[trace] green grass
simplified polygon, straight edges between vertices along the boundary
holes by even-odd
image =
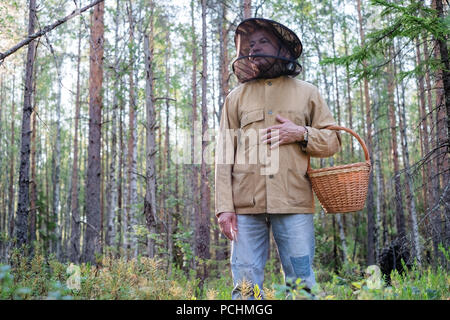
[[[133,299],[189,299],[227,300],[231,298],[232,282],[228,264],[222,263],[219,268],[211,268],[210,277],[205,281],[203,292],[199,291],[199,281],[192,272],[187,275],[184,271],[173,269],[169,277],[165,266],[160,260],[141,257],[132,260],[103,258],[99,268],[85,264],[79,265],[80,286],[77,290],[66,281],[70,278],[76,276],[73,270],[68,272],[69,264],[59,262],[52,256],[46,258],[41,254],[37,254],[30,261],[16,252],[12,254],[11,265],[0,265],[0,299],[97,299],[101,300],[118,299],[124,300]],[[446,300],[450,299],[450,278],[447,270],[442,267],[435,268],[415,266],[402,275],[392,271],[390,287],[382,282],[375,282],[370,274],[361,275],[362,268],[356,265],[344,266],[339,274],[326,270],[316,268],[316,277],[319,284],[312,290],[314,297],[301,288],[300,282],[297,290],[292,290],[283,285],[283,275],[272,259],[266,266],[266,280],[264,284],[265,299],[286,299],[287,292],[290,299],[307,299],[344,300],[384,299],[388,300],[433,299]]]

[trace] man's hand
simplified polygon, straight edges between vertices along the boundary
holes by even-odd
[[[236,213],[234,212],[223,212],[219,214],[218,221],[221,232],[229,239],[232,240],[236,240],[237,226],[237,220]]]
[[[261,142],[271,144],[271,150],[281,145],[297,142],[301,142],[303,139],[303,135],[306,130],[304,127],[295,125],[292,121],[277,114],[276,119],[282,124],[272,126],[265,129],[267,133],[261,137]]]

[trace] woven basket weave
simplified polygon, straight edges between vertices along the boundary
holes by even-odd
[[[364,142],[357,133],[350,129],[338,126],[329,126],[325,129],[338,130],[343,130],[353,135],[361,145],[364,151],[366,161],[362,162],[319,169],[312,169],[310,165],[310,160],[308,156],[308,164],[307,173],[312,185],[313,190],[326,213],[345,213],[359,211],[363,209],[365,204],[368,188],[369,177],[371,166],[369,154],[366,146]]]

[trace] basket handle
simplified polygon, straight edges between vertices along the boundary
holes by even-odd
[[[342,130],[347,132],[353,135],[358,141],[362,147],[364,152],[366,162],[370,163],[370,158],[369,153],[367,147],[365,143],[362,139],[356,132],[351,129],[345,127],[333,125],[332,125],[325,127],[321,129],[340,130],[338,131]],[[310,156],[308,153],[308,164],[307,171],[310,171],[311,167],[310,166]]]

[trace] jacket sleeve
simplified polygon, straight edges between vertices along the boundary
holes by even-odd
[[[216,144],[215,161],[215,213],[216,217],[223,212],[235,212],[232,189],[232,172],[237,144],[236,133],[239,126],[239,120],[237,114],[237,107],[228,94],[225,100],[222,110],[218,136],[218,140]]]
[[[341,140],[340,133],[334,130],[322,129],[325,127],[332,125],[337,125],[332,115],[325,102],[321,96],[317,88],[315,88],[310,97],[309,105],[310,109],[310,116],[311,122],[310,126],[307,126],[308,132],[308,143],[304,151],[313,157],[321,157],[319,158],[329,157],[339,151],[341,144]]]

